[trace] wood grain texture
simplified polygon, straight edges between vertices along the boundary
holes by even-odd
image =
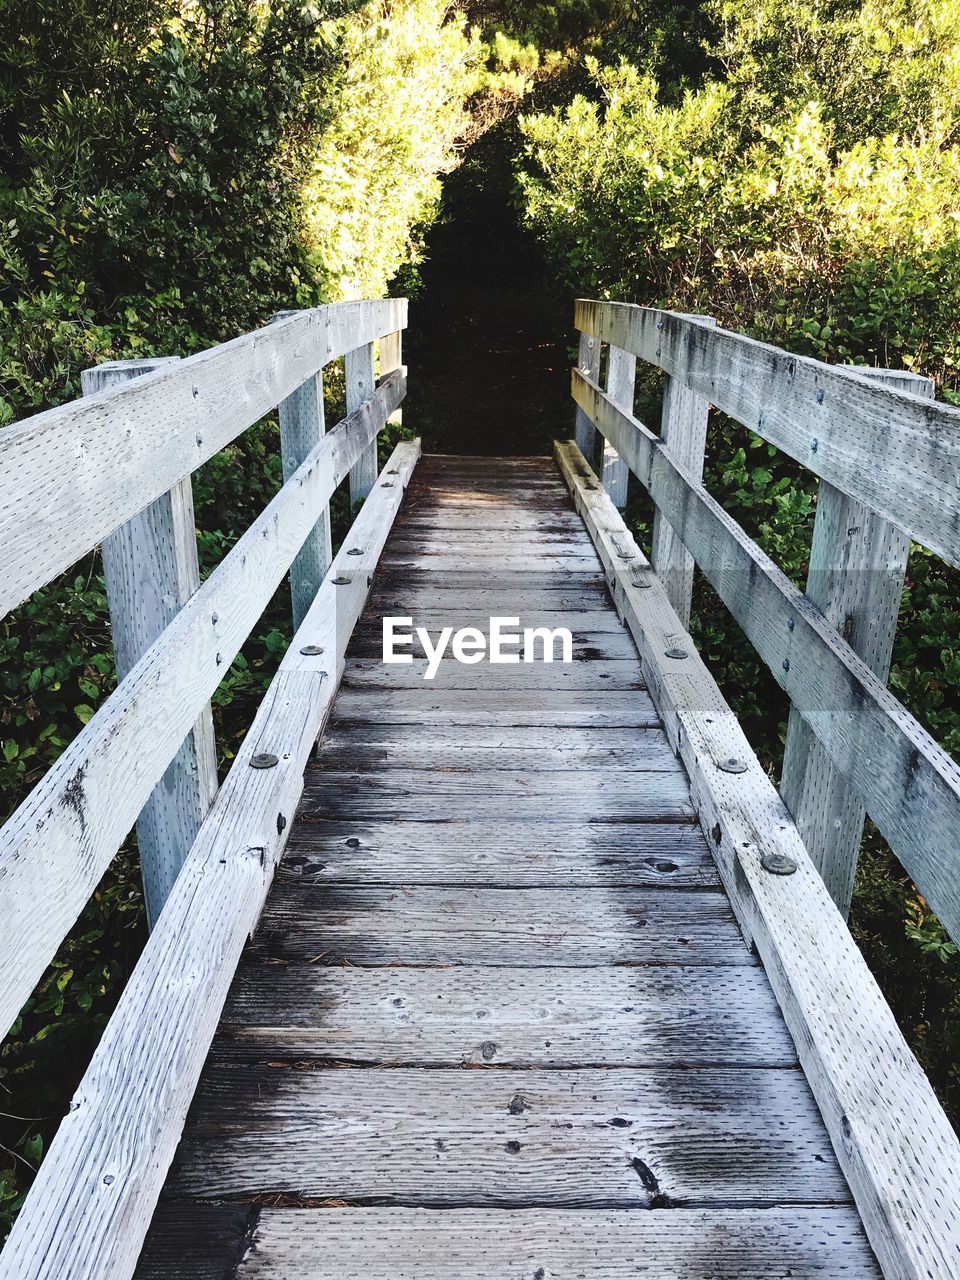
[[[570,445],[559,445],[557,457],[604,563],[615,595],[635,637],[668,733],[689,772],[693,797],[733,907],[760,954],[863,1220],[865,1230],[888,1280],[948,1280],[960,1271],[960,1144],[844,922],[808,856],[794,824],[655,577],[648,589],[638,591],[615,547],[631,546],[635,565],[646,563],[614,507],[609,503],[580,454]],[[796,873],[783,877],[766,873],[760,859],[765,853],[786,855],[798,865]],[[691,649],[681,671],[664,656],[665,648],[680,641]],[[731,775],[716,763],[733,756],[748,764],[745,772]]]
[[[419,441],[399,445],[387,466],[396,473],[388,489],[379,483],[352,530],[365,548],[348,593],[332,582],[343,562],[339,555],[284,659],[113,1014],[0,1256],[1,1280],[101,1280],[125,1280],[132,1275],[242,948],[258,917],[302,789],[304,764],[328,713],[350,630],[364,603],[368,581],[419,453]],[[269,751],[279,758],[274,769],[250,768],[252,756]],[[303,655],[302,646],[313,637],[321,637],[321,655]]]
[[[325,434],[323,371],[319,370],[279,403],[279,419],[283,476],[286,483]],[[316,524],[294,559],[290,570],[291,598],[294,630],[301,624],[333,558],[329,504],[325,504]],[[281,312],[275,319],[282,319],[296,312]]]
[[[213,1204],[197,1206],[173,1202],[160,1211],[154,1237],[141,1262],[136,1280],[217,1280],[229,1274],[236,1280],[368,1280],[373,1275],[399,1280],[570,1280],[635,1280],[639,1274],[662,1280],[879,1280],[879,1272],[851,1208],[830,1206],[748,1209],[563,1210],[456,1210],[343,1208],[334,1210],[255,1208]]]
[[[636,647],[631,637],[610,609],[600,614],[590,611],[590,616],[563,616],[523,613],[523,626],[553,630],[564,626],[571,632],[574,661],[638,661]],[[368,615],[357,628],[351,641],[348,658],[381,658],[383,651],[383,617]],[[451,617],[437,611],[424,610],[415,616],[415,628],[425,628],[434,639],[445,625],[456,628],[475,624],[481,631],[489,627],[489,615],[482,618],[479,614],[455,615]],[[416,659],[427,656],[421,639],[414,630],[413,640],[408,650]],[[606,630],[593,623],[606,622]]]
[[[615,443],[692,554],[700,567],[825,750],[831,764],[859,796],[870,815],[951,935],[960,936],[960,881],[956,837],[960,822],[960,766],[944,751],[867,666],[809,598],[799,591],[712,497],[672,459],[659,440],[635,419],[624,414],[599,387],[586,383],[575,370],[575,396]]]
[[[741,939],[726,899],[719,892],[678,892],[654,889],[589,888],[570,893],[560,890],[522,889],[321,886],[284,879],[277,882],[264,911],[252,948],[257,955],[287,962],[365,965],[481,965],[598,967],[612,964],[749,965],[756,963]]]
[[[192,485],[189,475],[103,540],[101,551],[117,677],[122,681],[200,587],[200,579]],[[148,927],[153,927],[186,856],[212,804],[218,788],[217,758],[211,705],[207,701],[136,819],[137,844]],[[164,360],[120,361],[83,371],[81,378],[83,395],[92,395],[178,361]]]
[[[343,969],[246,963],[239,968],[212,1052],[216,1058],[321,1058],[356,1064],[453,1067],[466,1064],[520,1067],[795,1066],[797,1056],[762,970],[724,966],[533,970],[460,966],[454,969]]]
[[[422,687],[403,689],[366,687],[361,691],[345,688],[337,699],[336,714],[339,719],[354,720],[360,716],[377,718],[384,724],[422,723],[427,717],[432,724],[445,725],[576,727],[582,726],[657,727],[660,722],[649,696],[642,691],[574,690],[541,690],[514,694],[510,699],[492,702],[486,692],[477,690],[435,689],[425,682]]]
[[[953,564],[960,564],[960,522],[955,518],[960,487],[960,409],[940,402],[933,403],[861,376],[850,369],[790,353],[721,328],[714,329],[675,313],[622,304],[581,300],[576,303],[576,327],[656,365],[821,477]]]
[[[615,346],[611,346],[608,351],[606,385],[608,396],[632,414],[634,405],[636,362],[636,356]],[[628,489],[629,471],[627,465],[607,440],[602,442],[601,482],[615,506],[622,510],[626,506]]]
[[[333,304],[306,311],[203,352],[127,385],[35,415],[4,430],[0,439],[0,544],[4,549],[4,571],[0,594],[1,617],[161,494],[167,492],[330,361],[363,342],[406,325],[405,299]]]
[[[10,1025],[95,888],[110,861],[273,594],[323,506],[369,440],[375,438],[391,406],[403,396],[403,379],[397,374],[366,404],[324,437],[302,465],[59,758],[0,831],[0,959],[6,978],[0,997],[0,1024]]]
[[[801,1073],[750,1069],[522,1071],[451,1071],[426,1068],[404,1073],[402,1089],[394,1072],[377,1069],[302,1070],[216,1063],[206,1073],[170,1179],[171,1193],[209,1198],[284,1193],[306,1198],[436,1205],[553,1205],[645,1208],[664,1204],[849,1202],[849,1194]]]
[[[318,884],[333,883],[487,886],[493,888],[528,887],[557,888],[613,885],[694,888],[718,885],[716,869],[698,825],[679,823],[567,823],[531,824],[506,817],[495,822],[446,819],[440,822],[366,821],[323,819],[295,824],[281,873]]]
[[[702,479],[704,456],[710,404],[708,400],[686,387],[680,379],[666,375],[663,395],[660,436],[664,444],[693,478]],[[685,626],[689,626],[692,597],[694,560],[659,509],[654,511],[650,562],[665,587],[678,616]],[[701,315],[686,317],[715,329],[717,323],[713,318]]]
[[[829,484],[820,483],[805,593],[883,683],[887,681],[911,541],[893,526]],[[781,792],[814,863],[844,916],[851,903],[866,808],[831,763],[822,745],[791,704],[781,777]],[[932,380],[880,370],[863,370],[863,376],[876,377],[885,385],[933,399],[936,390]]]
[[[553,654],[553,661],[542,662],[544,640],[535,640],[537,661],[510,663],[491,663],[486,659],[474,664],[464,664],[452,656],[441,658],[431,678],[427,680],[428,662],[412,656],[412,646],[405,643],[397,650],[413,659],[409,663],[385,664],[380,657],[363,659],[351,658],[346,662],[343,680],[344,688],[360,690],[369,687],[401,689],[408,688],[420,689],[424,684],[433,689],[482,690],[515,692],[528,691],[602,690],[609,691],[643,690],[644,685],[637,656],[623,660],[603,661],[593,657],[587,660],[564,662],[561,639],[551,639],[549,652]],[[519,658],[523,651],[521,646],[511,645],[507,650]],[[508,629],[522,635],[523,626]],[[422,625],[417,618],[412,626]]]
[[[372,395],[376,382],[374,342],[370,341],[346,353],[344,360],[346,403],[348,413],[357,407]],[[351,505],[367,497],[377,478],[377,446],[375,440],[364,451],[360,459],[351,471],[349,488]]]
[[[601,343],[589,333],[581,332],[579,336],[578,355],[578,367],[595,380],[600,372]],[[587,457],[591,458],[596,446],[596,432],[592,422],[578,407],[575,412],[575,439],[578,446]]]

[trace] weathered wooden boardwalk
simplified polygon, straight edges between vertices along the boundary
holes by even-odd
[[[11,610],[101,544],[119,685],[0,829],[0,1018],[13,1025],[135,824],[150,934],[0,1254],[0,1280],[716,1280],[949,1280],[960,1277],[960,1143],[845,923],[867,813],[952,937],[960,939],[960,768],[885,686],[911,542],[960,565],[960,408],[932,402],[933,384],[914,373],[838,368],[753,341],[702,318],[612,302],[578,302],[575,441],[557,440],[553,459],[427,458],[414,438],[378,459],[377,436],[405,399],[401,298],[284,312],[266,327],[185,359],[120,362],[85,372],[83,398],[0,431],[0,611]],[[701,483],[711,405],[811,470],[820,480],[806,591],[789,580]],[[688,630],[695,563],[791,701],[780,790],[758,759]],[[200,582],[190,475],[278,405],[284,485],[206,580]],[[288,573],[295,634],[225,778],[218,783],[211,698]],[[495,617],[509,630],[551,633],[554,661],[493,662],[467,631],[430,680],[429,650],[442,629],[493,632]],[[637,359],[665,374],[659,436],[634,414]],[[648,558],[622,517],[631,472],[656,506]],[[426,629],[406,663],[384,662],[383,619]],[[323,369],[342,359],[347,415],[326,431]],[[345,486],[360,511],[334,555],[329,502]]]
[[[765,974],[741,937],[693,811],[687,778],[670,747],[644,683],[635,645],[612,607],[597,554],[552,461],[427,458],[420,464],[349,651],[340,692],[262,919],[241,963],[141,1265],[141,1278],[313,1280],[317,1277],[610,1277],[614,1276],[869,1277],[879,1274]],[[575,633],[575,664],[464,665],[446,658],[433,682],[423,681],[424,661],[386,667],[381,660],[382,616],[407,615],[433,630],[487,622],[492,613]]]

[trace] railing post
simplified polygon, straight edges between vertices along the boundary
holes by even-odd
[[[578,368],[586,376],[597,382],[599,377],[601,342],[592,335],[581,332],[579,338]],[[577,407],[575,421],[575,440],[578,447],[588,462],[592,462],[596,438],[596,429],[588,416],[581,408]]]
[[[283,481],[288,481],[325,434],[324,398],[322,371],[318,371],[279,404],[280,437]],[[332,559],[332,547],[329,506],[324,506],[316,524],[293,561],[290,571],[291,598],[294,630],[299,628],[325,576]],[[272,323],[297,313],[289,310],[277,313],[271,319]]]
[[[895,527],[825,481],[820,485],[810,557],[806,594],[883,682],[888,675],[911,540]],[[851,903],[865,811],[794,706],[790,708],[780,793],[792,814],[806,846],[837,906],[845,916]],[[889,387],[933,399],[935,392],[934,381],[909,373],[849,366]]]
[[[382,336],[379,343],[379,377],[382,381],[388,374],[403,368],[402,349],[402,331],[399,330]],[[388,423],[396,425],[402,423],[402,409],[397,409],[388,419]]]
[[[374,342],[370,342],[345,354],[346,410],[351,413],[372,395],[376,382]],[[377,443],[375,439],[363,453],[360,459],[350,472],[349,483],[351,504],[366,497],[374,486],[378,475],[377,456]]]
[[[668,375],[665,380],[660,434],[671,455],[696,480],[702,479],[710,402],[683,385],[681,381]],[[670,601],[685,627],[689,627],[692,601],[694,562],[669,523],[657,509],[654,515],[651,555],[651,565],[663,583]],[[716,328],[716,319],[699,315],[691,318]]]
[[[634,410],[634,400],[636,365],[636,356],[612,345],[608,348],[608,363],[606,381],[606,392],[616,405],[632,415]],[[608,442],[604,440],[602,457],[601,476],[603,487],[616,507],[621,510],[626,506],[628,487],[629,470],[626,463]]]
[[[122,679],[169,625],[200,584],[191,478],[188,476],[105,539],[101,548],[118,680]],[[148,926],[152,928],[218,791],[217,766],[212,714],[209,702],[142,810],[136,826]],[[87,396],[176,362],[176,357],[165,359],[119,361],[104,364],[82,372],[82,393]]]

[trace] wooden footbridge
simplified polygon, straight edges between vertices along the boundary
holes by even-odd
[[[0,1257],[1,1280],[480,1280],[769,1280],[956,1280],[960,1273],[960,1147],[844,923],[865,810],[955,937],[960,936],[960,772],[884,685],[910,538],[956,564],[960,558],[960,411],[932,401],[925,379],[826,366],[671,312],[580,302],[576,442],[557,443],[554,459],[419,458],[419,442],[400,443],[377,474],[376,435],[404,398],[401,300],[288,312],[264,329],[188,359],[101,367],[87,377],[85,398],[0,433],[4,611],[102,542],[120,683],[3,830],[0,845],[1,1009],[10,1025],[135,822],[152,933]],[[708,407],[714,404],[820,475],[821,489],[806,593],[790,582],[705,491],[700,481]],[[759,763],[686,631],[695,560],[793,701],[781,796]],[[202,586],[197,571],[190,472],[279,403],[285,486]],[[226,778],[218,788],[209,698],[289,569],[297,634]],[[658,507],[649,562],[621,518],[628,467]],[[661,434],[633,416],[637,357],[666,372]],[[324,432],[322,369],[344,356],[348,416]],[[345,480],[364,506],[333,557],[328,501]],[[409,639],[400,662],[383,661],[384,618]],[[499,661],[483,649],[494,618],[506,619]],[[435,663],[427,657],[445,627],[460,633]]]

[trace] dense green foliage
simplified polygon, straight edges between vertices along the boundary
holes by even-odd
[[[568,290],[713,314],[720,323],[827,360],[912,369],[935,377],[949,399],[960,391],[960,142],[960,5],[954,0],[707,0],[701,8],[710,55],[692,78],[656,40],[637,43],[633,56],[603,47],[585,62],[591,80],[559,104],[528,113],[521,121],[523,152],[519,175],[523,215]],[[868,831],[851,921],[905,1029],[954,1115],[960,1110],[960,957],[921,897],[873,832]],[[912,553],[891,676],[894,691],[953,755],[960,751],[959,574],[916,547]],[[708,441],[707,485],[799,585],[805,581],[817,482],[750,432],[718,419]],[[779,767],[787,706],[776,685],[710,591],[702,588],[695,629],[717,675],[773,772]],[[656,421],[657,381],[647,375],[638,392],[641,412]],[[642,528],[649,513],[637,502],[633,516]]]

